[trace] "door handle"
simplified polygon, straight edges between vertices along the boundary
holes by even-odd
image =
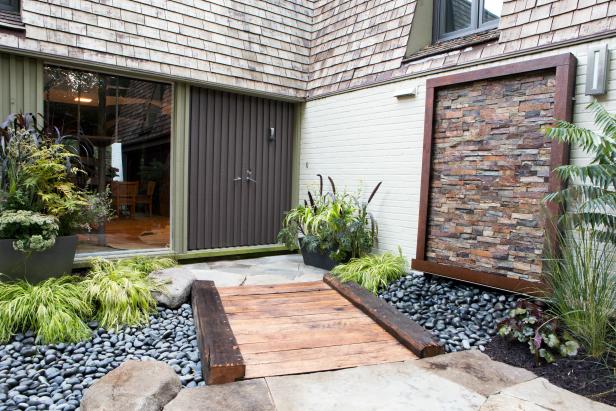
[[[255,183],[257,182],[256,180],[252,178],[252,173],[253,173],[251,169],[247,169],[246,172],[246,182],[251,182]]]

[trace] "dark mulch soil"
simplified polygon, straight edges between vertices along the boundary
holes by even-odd
[[[609,368],[605,363],[579,355],[573,358],[559,359],[551,364],[536,365],[534,357],[529,351],[527,345],[517,342],[509,342],[502,338],[496,336],[486,347],[485,353],[495,360],[526,369],[541,377],[546,378],[553,384],[593,400],[616,406],[616,378],[611,371],[616,365],[614,360]]]

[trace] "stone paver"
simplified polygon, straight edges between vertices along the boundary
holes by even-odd
[[[428,410],[433,411],[442,410],[455,411],[478,410],[485,401],[485,397],[464,387],[414,365],[412,361],[354,368],[329,372],[289,376],[266,378],[277,411],[308,411],[312,410],[327,411],[355,410],[359,411],[378,410]]]
[[[321,269],[304,265],[300,254],[287,254],[274,256],[237,260],[223,260],[204,263],[189,264],[181,266],[192,272],[197,280],[212,280],[219,287],[238,286],[242,284],[250,285],[278,284],[283,283],[316,281],[321,279],[326,271]]]
[[[184,389],[170,402],[164,407],[164,411],[198,411],[211,410],[240,411],[274,411],[275,408],[270,397],[267,385],[263,379],[250,380],[227,384]]]
[[[154,291],[153,294],[158,303],[170,308],[175,309],[187,302],[191,292],[192,284],[195,279],[194,272],[181,266],[179,266],[153,272],[148,276],[155,280],[164,283],[164,291]]]
[[[593,401],[552,384],[544,378],[536,378],[536,379],[512,386],[505,389],[500,393],[513,397],[531,402],[550,410],[571,410],[602,411],[615,410],[615,408],[598,402]]]
[[[476,350],[470,350],[424,359],[417,361],[416,365],[444,378],[462,385],[485,396],[497,393],[507,387],[537,378],[535,374],[527,370],[491,360],[489,356]]]
[[[180,392],[181,386],[180,379],[172,368],[164,362],[156,361],[137,361],[129,360],[95,382],[85,393],[80,405],[81,411],[113,411],[117,410],[134,411],[159,411]]]
[[[204,270],[198,270],[190,269],[194,275],[196,280],[206,280],[215,282],[216,286],[221,287],[239,286],[246,280],[247,276],[240,274],[232,273],[216,269]]]
[[[548,411],[548,410],[532,402],[520,399],[503,394],[497,394],[489,397],[479,410],[482,411]]]

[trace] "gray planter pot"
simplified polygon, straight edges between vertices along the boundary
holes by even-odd
[[[305,247],[303,243],[302,238],[299,239],[301,253],[303,258],[304,264],[315,267],[330,271],[338,264],[333,260],[329,256],[331,250],[324,251],[319,249],[310,251]]]
[[[20,279],[24,279],[32,283],[37,283],[49,278],[71,273],[77,245],[77,235],[69,236],[57,237],[54,246],[42,252],[34,252],[29,255],[18,251],[14,250],[11,239],[6,239],[0,240],[0,272],[12,280]]]

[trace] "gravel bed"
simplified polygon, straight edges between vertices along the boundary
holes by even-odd
[[[471,285],[434,276],[413,273],[394,282],[385,290],[380,292],[379,296],[405,314],[433,333],[445,346],[447,352],[454,352],[476,347],[483,351],[486,345],[496,333],[496,326],[502,317],[508,315],[509,311],[520,297],[515,295],[502,293]]]
[[[142,328],[125,328],[114,334],[98,327],[96,322],[88,323],[94,332],[91,340],[74,344],[34,345],[34,333],[17,334],[10,344],[0,346],[0,410],[76,410],[84,392],[96,380],[129,359],[164,361],[176,371],[185,387],[192,387],[204,384],[202,376],[191,306],[185,303],[180,309],[174,310],[159,307],[157,315],[151,317],[149,326]]]

